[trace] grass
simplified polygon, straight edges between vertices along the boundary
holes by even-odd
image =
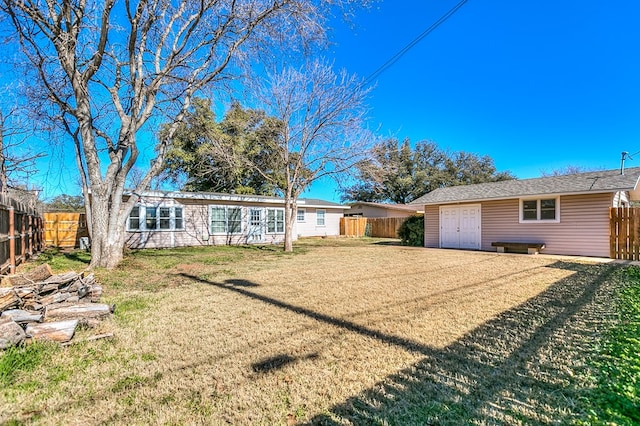
[[[79,271],[85,269],[88,265],[91,258],[90,253],[84,250],[65,251],[50,247],[38,255],[36,260],[26,267],[30,267],[46,263],[51,267],[54,273],[61,272],[65,272],[71,270]]]
[[[4,351],[0,360],[0,385],[8,387],[14,385],[18,376],[22,373],[27,373],[33,370],[40,365],[57,349],[57,346],[39,343],[23,347],[12,347]]]
[[[591,409],[585,423],[592,424],[604,424],[631,425],[640,424],[640,267],[630,267],[623,270],[618,271],[619,279],[624,283],[617,293],[617,318],[615,324],[605,337],[599,356],[594,360],[593,364],[597,385],[585,397]]]
[[[81,330],[81,334],[115,333],[114,340],[89,342],[45,352],[27,367],[14,369],[10,381],[0,383],[0,423],[80,424],[502,424],[618,422],[622,417],[607,417],[608,395],[630,395],[635,382],[621,381],[621,388],[603,388],[613,375],[600,376],[605,360],[633,354],[604,342],[635,320],[619,316],[620,305],[631,278],[640,276],[639,272],[610,265],[582,263],[541,256],[519,256],[404,247],[377,239],[300,240],[293,254],[283,254],[278,247],[217,247],[130,252],[116,271],[94,271],[104,288],[104,302],[117,304],[115,317],[95,330]],[[75,270],[84,268],[81,255],[57,254],[59,265],[75,265]],[[632,371],[627,364],[618,366],[619,372]]]

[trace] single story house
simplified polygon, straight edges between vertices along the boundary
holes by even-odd
[[[423,213],[421,206],[402,204],[393,204],[385,203],[365,202],[359,201],[352,203],[348,203],[351,208],[348,212],[345,212],[345,216],[371,218],[396,217],[408,217],[417,214]]]
[[[126,193],[125,197],[136,196],[139,200],[129,216],[126,228],[126,245],[131,248],[161,248],[208,245],[241,244],[250,243],[277,244],[284,241],[284,199],[276,197],[215,193],[145,191],[141,193]],[[316,199],[298,199],[296,219],[292,237],[331,236],[340,235],[340,219],[348,206]]]
[[[544,253],[553,254],[610,257],[609,232],[610,207],[628,206],[631,201],[640,200],[640,189],[638,185],[640,167],[623,170],[611,170],[520,180],[514,180],[441,188],[435,190],[415,200],[413,204],[425,206],[425,247],[453,248],[496,251],[495,242],[533,243],[544,244]]]

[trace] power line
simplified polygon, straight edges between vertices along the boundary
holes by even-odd
[[[468,0],[462,0],[443,15],[423,32],[394,55],[365,79],[364,84],[368,84],[393,65],[412,48],[431,33],[460,9]]]

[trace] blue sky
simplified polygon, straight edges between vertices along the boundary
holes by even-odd
[[[640,3],[631,0],[583,1],[531,1],[469,0],[461,9],[377,78],[370,100],[370,126],[382,135],[417,141],[432,140],[442,148],[491,156],[499,170],[509,170],[520,178],[537,177],[543,172],[571,165],[592,168],[619,168],[621,151],[640,152]],[[419,35],[459,1],[386,1],[374,4],[370,10],[358,11],[351,28],[338,21],[333,22],[332,45],[326,54],[337,66],[366,78],[388,59]],[[62,170],[59,156],[54,155],[48,170],[41,171],[48,176],[45,197],[60,191],[79,193],[74,176],[76,164],[69,164]],[[337,201],[339,197],[334,184],[324,181],[314,185],[305,196]],[[640,166],[640,155],[627,165]]]
[[[573,165],[591,168],[618,168],[621,151],[640,152],[640,2],[618,0],[600,1],[545,0],[527,1],[469,0],[460,10],[414,47],[389,69],[378,77],[371,99],[371,126],[380,126],[381,134],[410,138],[412,142],[428,139],[436,142],[440,147],[490,155],[499,170],[511,170],[519,179],[540,176],[541,172]],[[355,31],[338,24],[335,29],[336,44],[330,53],[338,66],[366,77],[459,2],[453,1],[386,1],[355,17]],[[331,198],[332,188],[313,188],[325,198]],[[627,165],[640,166],[640,155]]]

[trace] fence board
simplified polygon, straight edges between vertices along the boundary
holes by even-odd
[[[9,197],[0,197],[0,274],[8,273],[14,273],[17,266],[44,248],[43,239],[43,223],[42,218],[36,210],[28,207],[21,203]]]
[[[406,221],[406,217],[372,218],[350,217],[342,217],[340,223],[340,235],[359,237],[366,236],[384,238],[397,238],[397,233],[400,226]]]
[[[88,230],[86,222],[86,217],[85,213],[65,212],[44,212],[45,232],[45,244],[61,248],[74,248],[79,247],[80,237],[88,237]]]
[[[612,207],[610,210],[610,257],[614,259],[631,260],[640,260],[640,240],[639,236],[640,218],[640,208],[636,207],[629,208],[625,207]]]

